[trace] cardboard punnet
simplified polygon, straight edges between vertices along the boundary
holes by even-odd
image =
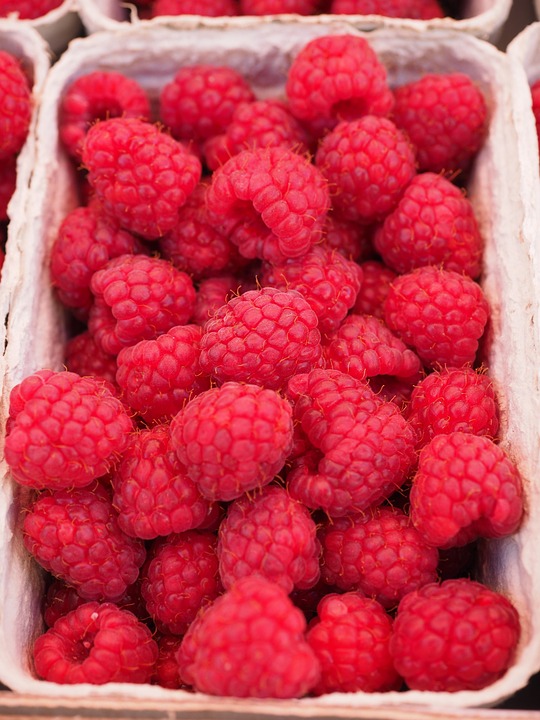
[[[65,49],[71,39],[81,34],[82,24],[78,12],[77,0],[63,0],[61,5],[42,16],[35,19],[23,19],[19,20],[16,13],[11,19],[17,20],[25,26],[28,26],[36,30],[48,44],[54,53],[59,54]]]

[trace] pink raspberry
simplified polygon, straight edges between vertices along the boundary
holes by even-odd
[[[133,424],[120,400],[114,396],[107,383],[97,378],[80,376],[68,371],[53,372],[44,370],[29,376],[13,389],[10,400],[9,426],[4,449],[5,457],[14,479],[22,485],[38,489],[81,488],[110,471],[127,445]]]
[[[8,206],[16,187],[17,173],[17,157],[14,155],[0,161],[0,222],[5,222],[9,220],[8,211]]]
[[[19,152],[26,140],[33,108],[32,93],[28,80],[22,68],[20,61],[13,55],[5,51],[0,51],[0,161],[8,158]]]
[[[534,115],[535,121],[536,126],[537,136],[540,137],[540,80],[538,80],[532,84],[530,88],[531,93],[532,109]]]
[[[396,273],[382,263],[376,260],[368,260],[359,264],[362,271],[363,279],[355,304],[352,309],[353,313],[360,315],[372,315],[384,320],[384,304],[390,285],[396,277]]]
[[[160,631],[180,635],[184,634],[201,607],[213,601],[221,592],[216,551],[216,539],[213,533],[193,530],[179,534],[172,534],[165,538],[155,542],[142,576],[141,592],[149,612]]]
[[[148,683],[153,675],[158,653],[157,645],[153,639],[151,631],[130,612],[119,608],[112,603],[88,602],[57,621],[54,626],[36,640],[33,651],[35,669],[38,676],[48,681],[63,684],[89,683],[99,685],[111,682]]]
[[[294,59],[288,73],[286,92],[291,111],[298,119],[312,121],[316,119],[322,127],[333,128],[340,120],[350,120],[367,114],[385,116],[390,113],[394,100],[387,82],[386,70],[367,41],[363,38],[348,34],[338,35],[328,35],[313,39],[303,47]]]
[[[184,204],[199,182],[201,174],[201,165],[198,159],[170,136],[156,126],[134,118],[115,118],[98,122],[89,129],[83,145],[82,162],[89,172],[88,179],[104,212],[116,220],[125,229],[149,240],[155,240],[173,228],[176,224],[178,211]]]
[[[324,582],[344,590],[360,590],[367,596],[372,597],[388,609],[395,607],[405,594],[437,579],[439,556],[437,549],[428,544],[405,513],[392,507],[371,508],[366,514],[339,518],[323,522],[319,535],[323,549],[321,571]]]
[[[396,669],[411,689],[440,692],[456,692],[462,690],[479,690],[499,679],[513,662],[521,631],[518,613],[507,598],[475,581],[464,579],[456,579],[437,584],[429,584],[405,597],[399,605],[390,647]]]
[[[120,117],[148,120],[151,115],[149,100],[146,93],[136,80],[118,72],[112,71],[94,71],[77,78],[70,84],[60,102],[59,117],[59,136],[65,147],[73,158],[80,160],[85,137],[89,129],[96,121]]]
[[[319,2],[319,0],[240,0],[241,14],[259,16],[263,15],[282,14],[312,15],[316,13]]]
[[[459,273],[434,266],[425,266],[397,277],[390,287],[384,306],[386,323],[406,344],[411,345],[425,365],[433,367],[438,365],[460,367],[473,362],[476,356],[479,340],[483,334],[489,315],[489,304],[480,286],[470,278]]]
[[[92,275],[91,289],[96,299],[89,313],[88,327],[103,350],[113,355],[118,353],[122,348],[135,344],[141,340],[154,339],[175,326],[187,324],[193,312],[196,294],[190,277],[185,273],[176,269],[167,260],[141,255],[123,255],[109,261],[104,268]]]
[[[320,546],[316,536],[316,526],[307,508],[290,497],[286,490],[277,485],[264,488],[254,500],[244,495],[231,504],[219,530],[218,553],[221,579],[225,588],[230,589],[234,582],[245,576],[257,574],[277,584],[289,594],[294,588],[307,589],[316,584],[320,576],[319,564]]]
[[[139,570],[145,559],[145,550],[141,541],[127,536],[119,528],[117,517],[107,493],[102,487],[95,485],[88,488],[56,491],[42,494],[30,508],[25,516],[23,526],[23,539],[26,548],[44,569],[76,588],[79,595],[88,600],[120,600],[129,586],[137,580]]]
[[[320,238],[330,203],[328,184],[320,171],[304,157],[284,147],[270,147],[243,151],[232,157],[213,173],[207,195],[207,205],[210,212],[227,220],[231,230],[252,223],[260,223],[269,236],[262,244],[256,255],[245,249],[235,236],[230,237],[239,247],[240,253],[246,257],[258,257],[272,261],[277,255],[284,257],[298,257],[306,253]]]
[[[280,389],[295,374],[309,371],[319,362],[321,355],[321,338],[316,314],[301,294],[294,290],[284,291],[269,286],[260,290],[249,291],[240,296],[233,298],[215,312],[214,316],[207,322],[201,342],[201,367],[204,372],[210,373],[220,382],[231,380],[256,383],[272,389]]]
[[[183,639],[178,636],[165,634],[157,637],[158,654],[153,681],[154,684],[171,689],[178,689],[183,687],[179,674],[179,666],[176,657]]]
[[[183,679],[201,692],[213,695],[266,698],[301,698],[317,684],[320,674],[320,667],[314,653],[305,640],[306,621],[300,610],[294,606],[283,589],[258,575],[241,579],[211,605],[194,623],[183,640],[178,657]]]
[[[85,331],[67,340],[64,353],[64,363],[67,370],[82,376],[93,376],[107,381],[114,387],[116,387],[116,377],[117,365],[115,357],[104,352],[100,346],[96,343],[93,335],[89,331]]]
[[[370,223],[381,220],[394,209],[416,172],[414,153],[407,136],[388,119],[369,115],[356,120],[341,122],[321,140],[316,155],[316,164],[334,189],[333,208],[346,219],[365,223]]]
[[[374,247],[388,266],[400,274],[424,265],[435,265],[466,274],[475,279],[481,272],[483,243],[472,205],[461,190],[444,177],[427,172],[414,177],[406,189],[396,208],[389,214],[375,233],[373,239]]]
[[[338,14],[382,15],[386,17],[403,18],[425,20],[444,17],[444,13],[438,0],[332,0],[330,7],[330,13]]]
[[[334,692],[382,692],[399,689],[401,681],[393,666],[392,658],[389,651],[389,645],[392,632],[392,620],[380,604],[357,593],[350,592],[343,594],[329,594],[319,603],[317,620],[311,625],[306,638],[308,643],[314,651],[321,665],[321,679],[314,689],[316,695]]]
[[[323,232],[323,237],[322,241],[325,246],[338,252],[348,259],[359,262],[371,254],[371,242],[368,234],[364,226],[352,221],[346,220],[337,216],[330,211],[327,216]]]
[[[196,300],[193,315],[193,322],[202,326],[213,316],[217,310],[238,293],[239,281],[236,276],[228,274],[204,279],[198,283]]]
[[[394,91],[395,101],[393,118],[396,125],[407,133],[416,149],[419,170],[450,174],[460,170],[466,170],[483,143],[487,129],[487,106],[482,92],[468,76],[462,73],[450,73],[446,74],[427,74],[417,80],[401,86]]]
[[[151,17],[183,15],[200,15],[209,17],[230,16],[238,15],[238,8],[235,0],[194,0],[156,0],[151,10]]]
[[[517,466],[500,447],[487,437],[457,431],[435,436],[420,452],[417,472],[414,477],[410,495],[410,511],[412,522],[428,543],[438,547],[448,547],[464,545],[479,537],[504,537],[518,530],[523,514],[523,491],[521,478]]]
[[[64,0],[0,0],[0,17],[6,17],[15,12],[19,19],[35,19],[44,16],[61,5]]]
[[[244,492],[262,487],[270,482],[283,467],[291,449],[293,436],[292,411],[290,404],[275,391],[251,384],[228,382],[218,388],[213,388],[195,397],[173,419],[171,425],[172,446],[189,475],[207,499],[228,501],[241,496]]]

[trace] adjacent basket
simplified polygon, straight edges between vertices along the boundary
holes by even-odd
[[[64,0],[61,5],[41,17],[30,20],[19,20],[24,26],[28,26],[39,32],[39,33],[49,45],[54,53],[59,54],[65,49],[71,39],[81,34],[82,26],[77,10],[77,0]]]
[[[289,702],[222,699],[145,685],[61,686],[38,680],[32,675],[30,651],[33,638],[42,630],[39,609],[43,583],[39,572],[22,547],[16,488],[3,461],[0,465],[3,481],[0,502],[0,681],[25,698],[34,697],[41,706],[103,713],[104,706],[114,713],[167,711],[187,716],[263,715],[357,717],[415,716],[432,711],[459,714],[460,708],[495,705],[524,686],[540,666],[540,566],[536,544],[540,522],[540,442],[539,314],[540,262],[536,245],[540,203],[534,193],[538,157],[532,139],[533,128],[526,107],[527,80],[519,64],[478,38],[444,31],[422,32],[411,29],[377,30],[366,36],[386,66],[393,86],[418,78],[424,72],[464,71],[486,91],[491,119],[488,137],[475,165],[468,190],[486,242],[482,284],[493,309],[487,359],[501,404],[502,443],[517,463],[525,480],[527,511],[521,531],[507,539],[484,544],[479,564],[479,576],[490,586],[508,595],[519,610],[524,631],[515,664],[501,680],[479,692],[437,693],[416,691],[368,694],[335,694]],[[201,63],[229,64],[246,75],[262,98],[279,94],[292,58],[309,39],[331,32],[361,33],[347,25],[267,23],[249,29],[179,31],[147,24],[75,40],[47,76],[36,131],[37,154],[29,194],[18,208],[20,227],[9,259],[11,276],[2,406],[5,419],[10,389],[30,373],[44,367],[62,369],[62,345],[66,335],[63,314],[52,292],[47,268],[50,249],[61,220],[77,202],[73,166],[58,142],[57,121],[58,101],[73,79],[94,69],[114,69],[137,79],[156,100],[159,90],[182,65]]]

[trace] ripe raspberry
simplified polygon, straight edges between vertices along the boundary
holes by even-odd
[[[396,273],[379,261],[373,260],[369,260],[359,264],[362,271],[363,279],[355,304],[352,309],[353,313],[360,315],[372,315],[384,320],[384,302],[388,293],[389,287],[392,282],[396,277]]]
[[[16,187],[17,173],[17,156],[11,156],[0,160],[0,222],[4,222],[9,220],[8,211],[8,206]]]
[[[381,15],[387,17],[426,20],[445,17],[438,0],[332,0],[330,7],[330,13],[337,14]]]
[[[84,142],[82,154],[83,165],[89,170],[88,179],[105,213],[116,220],[125,229],[149,240],[155,240],[173,228],[177,221],[177,213],[198,184],[201,174],[201,165],[199,160],[171,137],[157,127],[134,118],[115,118],[98,122],[89,129]]]
[[[286,86],[286,92],[292,114],[301,120],[318,121],[321,126],[330,129],[343,120],[351,120],[367,114],[385,116],[390,113],[394,100],[387,83],[386,70],[365,38],[344,34],[323,36],[312,40],[305,45],[294,59],[289,70]]]
[[[357,593],[350,592],[343,594],[328,594],[319,604],[317,621],[311,625],[306,637],[307,641],[316,654],[321,666],[321,679],[314,689],[316,695],[333,692],[381,692],[399,689],[401,681],[393,666],[392,658],[389,651],[389,644],[392,633],[392,620],[380,604]]]
[[[89,314],[88,327],[103,350],[114,355],[123,348],[135,344],[141,340],[154,339],[174,326],[186,324],[192,315],[195,302],[195,291],[190,276],[176,269],[167,260],[141,255],[124,255],[113,259],[92,276],[91,287],[95,300]]]
[[[436,435],[420,452],[417,472],[413,480],[410,496],[410,511],[412,522],[428,543],[438,547],[448,547],[464,545],[479,537],[504,537],[516,531],[520,524],[523,513],[523,492],[521,478],[517,467],[501,448],[488,438],[461,432],[452,432],[444,435]]]
[[[19,19],[35,19],[45,15],[61,5],[64,0],[0,0],[0,17],[6,17],[16,12]]]
[[[33,108],[32,93],[28,80],[22,68],[20,61],[13,55],[5,51],[0,51],[0,161],[18,153],[26,140]]]
[[[209,17],[230,16],[238,15],[238,9],[235,0],[194,0],[156,0],[151,9],[151,17],[185,15],[200,15]]]
[[[540,139],[540,80],[538,80],[532,84],[530,88],[531,92],[532,110],[534,115],[536,127],[537,135]]]
[[[167,538],[155,542],[142,576],[141,592],[149,612],[160,631],[180,635],[184,634],[201,607],[213,601],[221,592],[216,551],[216,539],[213,533],[193,530],[179,534],[171,534]]]
[[[489,305],[480,286],[470,278],[456,272],[433,266],[426,266],[397,277],[390,287],[385,303],[385,319],[388,326],[407,344],[411,345],[425,365],[433,367],[437,365],[460,367],[474,361],[478,347],[478,340],[483,334],[489,315]]]
[[[407,133],[416,149],[419,170],[439,173],[452,174],[460,170],[466,170],[483,143],[487,129],[487,106],[482,92],[467,75],[460,73],[428,74],[413,82],[403,85],[395,90],[395,102],[393,118],[396,125]]]
[[[267,287],[260,290],[249,291],[240,296],[233,298],[220,308],[207,323],[201,342],[200,364],[204,372],[212,373],[219,382],[230,380],[256,383],[272,389],[279,389],[295,374],[309,371],[317,364],[321,356],[320,332],[316,315],[302,295],[294,290],[282,291],[275,288]]]
[[[401,601],[395,621],[390,647],[396,669],[411,689],[441,692],[456,692],[462,690],[479,690],[500,678],[513,661],[520,634],[520,623],[517,611],[505,597],[477,582],[466,579],[456,579],[437,584],[431,584],[411,593]]]
[[[278,264],[263,266],[261,281],[263,285],[276,287],[283,290],[296,290],[303,295],[317,315],[320,329],[323,334],[329,333],[337,329],[354,303],[362,282],[362,273],[356,263],[343,257],[340,253],[318,245],[300,258],[290,259]]]
[[[408,418],[417,432],[420,447],[428,443],[435,435],[446,434],[457,431],[487,436],[493,439],[497,436],[499,425],[498,405],[493,384],[489,376],[467,367],[462,368],[449,368],[431,373],[419,383],[412,392]]]
[[[59,136],[69,154],[76,160],[80,160],[85,137],[90,127],[97,121],[119,117],[149,120],[151,116],[150,104],[146,93],[137,81],[118,72],[110,71],[94,71],[77,78],[69,86],[60,103],[59,116]]]
[[[285,257],[298,257],[306,253],[314,243],[319,240],[330,204],[328,185],[321,172],[306,158],[284,147],[270,147],[243,151],[231,158],[213,173],[207,195],[207,205],[210,212],[227,219],[231,230],[238,225],[248,225],[252,222],[261,222],[270,233],[271,241],[268,250],[264,244],[258,257],[272,261],[276,256],[276,251]],[[250,253],[246,253],[239,244],[240,253],[246,257],[253,257]],[[239,241],[232,237],[234,243]]]
[[[85,331],[71,338],[66,342],[64,354],[64,363],[67,370],[82,376],[93,376],[104,380],[116,387],[116,376],[117,366],[115,358],[108,354],[104,353],[100,346],[97,345],[92,334],[87,331]]]
[[[383,224],[376,231],[373,238],[374,247],[388,266],[400,274],[424,265],[435,265],[477,278],[481,270],[483,243],[472,206],[461,190],[444,177],[427,172],[416,176],[410,182],[397,206],[385,219]]]
[[[155,668],[155,674],[153,679],[153,683],[171,689],[178,689],[183,687],[179,674],[179,666],[176,657],[182,641],[181,637],[173,635],[162,635],[157,638],[158,650],[158,656]]]
[[[228,382],[218,388],[213,388],[195,397],[173,419],[171,425],[171,445],[190,476],[207,499],[228,501],[240,497],[244,492],[267,485],[283,467],[292,447],[293,428],[292,421],[292,409],[289,403],[276,392],[256,385]]]
[[[319,3],[319,0],[240,0],[241,14],[258,16],[276,14],[296,14],[305,16],[316,14]]]
[[[35,670],[38,676],[48,681],[63,684],[88,683],[99,685],[111,682],[150,683],[159,651],[150,630],[130,612],[119,608],[112,603],[89,602],[84,604],[56,622],[54,626],[36,640],[33,650]]]
[[[195,307],[192,320],[195,323],[202,326],[213,316],[217,310],[236,294],[240,283],[235,275],[226,275],[213,277],[202,280],[198,286]]]
[[[94,377],[83,377],[71,372],[38,371],[18,384],[11,393],[9,429],[5,442],[5,457],[14,479],[22,485],[38,489],[77,488],[83,487],[108,472],[127,445],[133,425],[120,400],[114,396],[106,382]]]
[[[145,550],[141,541],[127,536],[119,528],[116,515],[106,491],[100,486],[94,485],[88,488],[72,490],[63,490],[42,494],[30,508],[24,519],[23,536],[25,546],[39,564],[56,577],[75,587],[79,595],[88,600],[120,600],[127,588],[135,582],[145,558]]]
[[[371,508],[366,514],[340,518],[322,523],[319,536],[323,549],[321,571],[324,582],[344,590],[360,590],[367,596],[372,597],[388,609],[395,607],[405,594],[437,579],[437,570],[439,559],[438,550],[426,542],[405,513],[392,507]]]
[[[215,695],[242,697],[291,698],[302,697],[311,690],[318,681],[320,673],[319,663],[304,637],[306,622],[300,610],[294,606],[284,591],[277,585],[259,576],[250,576],[238,581],[197,619],[186,635],[180,649],[178,658],[182,677],[198,691]]]
[[[320,545],[316,538],[316,526],[307,508],[290,497],[285,489],[277,486],[271,486],[263,489],[255,499],[243,496],[231,504],[219,529],[218,554],[221,578],[225,588],[230,589],[236,580],[249,575],[258,574],[277,584],[289,594],[294,588],[305,589],[315,586],[320,574],[319,565]]]
[[[359,262],[371,254],[371,242],[365,227],[355,222],[349,221],[336,216],[331,211],[327,216],[324,228],[322,241],[325,246],[339,252],[348,259]]]
[[[119,527],[129,536],[150,539],[196,528],[206,520],[210,507],[177,459],[175,453],[170,446],[170,429],[166,426],[159,425],[151,429],[140,431],[134,435],[111,479],[114,491],[113,504],[119,514],[118,521]]]
[[[389,119],[368,115],[359,119],[340,123],[321,140],[316,155],[316,165],[335,189],[333,208],[346,219],[367,223],[381,220],[395,208],[405,189],[415,175],[415,160],[413,150],[407,137]]]

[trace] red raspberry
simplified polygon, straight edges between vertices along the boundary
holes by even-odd
[[[433,372],[417,384],[412,393],[408,417],[409,421],[417,431],[420,447],[426,444],[436,435],[459,431],[496,438],[499,426],[498,404],[492,381],[487,374],[465,367],[463,368],[449,368]]]
[[[15,12],[19,19],[35,19],[43,16],[60,6],[64,0],[0,0],[0,17],[6,17]]]
[[[382,226],[378,228],[373,237],[374,247],[388,266],[400,274],[424,265],[436,265],[476,278],[481,270],[483,243],[472,206],[461,190],[444,177],[430,173],[423,173],[413,178],[395,209],[386,217]]]
[[[389,114],[393,105],[393,96],[388,86],[386,70],[365,38],[344,34],[340,35],[328,35],[313,39],[304,46],[294,59],[289,70],[286,86],[286,92],[292,114],[301,120],[317,120],[321,126],[330,129],[342,120],[350,120],[367,114],[385,116]]]
[[[173,228],[176,224],[178,211],[198,184],[201,174],[201,165],[199,160],[171,137],[157,127],[134,118],[115,118],[96,123],[88,130],[83,147],[82,156],[83,165],[89,170],[88,179],[105,213],[116,220],[123,228],[150,240],[155,240]]]
[[[414,153],[407,137],[389,119],[368,115],[359,119],[340,123],[321,140],[316,155],[316,164],[334,188],[333,207],[343,218],[364,223],[369,223],[383,219],[397,204],[405,189],[415,175],[415,162]]]
[[[468,276],[433,266],[426,266],[397,277],[390,287],[385,303],[385,319],[388,326],[407,344],[411,345],[425,365],[433,367],[437,365],[460,367],[473,362],[476,356],[479,339],[483,334],[489,315],[489,304],[480,286]]]
[[[174,326],[186,324],[192,315],[195,302],[195,290],[189,276],[173,267],[168,261],[159,258],[140,255],[123,255],[109,261],[106,266],[92,276],[91,289],[96,299],[90,311],[88,327],[103,350],[114,355],[123,348],[135,344],[141,340],[154,339]]]
[[[243,151],[231,158],[213,173],[207,195],[207,205],[210,212],[226,218],[232,231],[237,225],[247,225],[251,222],[262,222],[272,239],[269,249],[264,242],[258,257],[272,261],[278,253],[285,257],[298,257],[306,253],[314,243],[320,240],[324,223],[330,204],[328,185],[321,172],[304,157],[284,147],[270,147]],[[246,257],[253,257],[250,253],[246,253],[239,244],[240,253]]]
[[[97,485],[89,488],[70,490],[63,490],[42,494],[26,513],[23,525],[23,537],[25,546],[40,565],[57,577],[76,588],[79,595],[88,600],[120,600],[127,588],[135,582],[145,558],[145,550],[141,541],[127,536],[119,528],[116,515],[106,491]]]
[[[535,121],[536,126],[537,136],[540,137],[540,80],[538,80],[532,84],[530,90],[531,90],[532,110],[534,115]]]
[[[13,55],[5,51],[0,51],[0,161],[18,153],[26,140],[33,108],[32,95],[28,80],[22,68],[20,61]]]
[[[8,206],[16,187],[17,173],[17,157],[14,155],[0,160],[0,222],[4,222],[9,220],[8,211]]]
[[[319,535],[323,549],[321,571],[324,582],[344,590],[360,590],[367,596],[373,597],[387,609],[394,608],[405,594],[428,583],[436,581],[439,556],[437,549],[429,545],[415,528],[407,515],[400,510],[390,507],[371,508],[366,514],[340,518],[322,523]]]
[[[83,487],[108,472],[127,445],[133,425],[120,400],[114,396],[106,382],[94,377],[83,377],[71,372],[38,371],[24,380],[12,390],[10,401],[9,431],[5,441],[5,458],[16,482],[37,489],[49,489]]]
[[[413,480],[410,496],[410,511],[412,522],[428,543],[438,547],[448,547],[464,545],[479,537],[504,537],[518,530],[523,514],[523,492],[521,478],[517,467],[501,448],[488,438],[461,432],[452,432],[448,434],[436,435],[420,452],[417,472]]]
[[[393,666],[392,658],[389,651],[389,644],[392,633],[392,620],[379,603],[358,594],[351,592],[343,594],[328,594],[319,604],[317,621],[311,625],[306,638],[308,643],[314,651],[321,665],[321,679],[314,689],[314,693],[318,695],[334,692],[381,692],[399,689],[401,681]]]
[[[332,0],[330,7],[330,13],[337,14],[381,15],[387,17],[426,20],[445,17],[438,0]]]
[[[254,15],[256,16],[278,14],[296,14],[305,16],[315,14],[317,11],[319,0],[240,0],[241,14],[246,15]]]
[[[171,534],[166,539],[155,541],[152,551],[142,577],[141,592],[149,612],[160,631],[180,635],[184,634],[201,607],[213,601],[221,592],[216,551],[216,539],[213,533],[193,530],[179,534]]]
[[[173,419],[171,425],[171,441],[179,459],[204,496],[211,500],[231,500],[241,496],[244,492],[267,485],[283,467],[291,449],[293,436],[292,409],[289,403],[276,392],[256,385],[227,382],[219,388],[213,388],[195,397]]]
[[[198,15],[210,17],[233,16],[238,14],[238,8],[235,0],[195,0],[156,0],[151,9],[150,17],[185,15]]]
[[[224,275],[203,279],[198,286],[195,307],[193,314],[193,322],[201,326],[205,324],[207,320],[214,316],[215,312],[237,293],[238,295],[239,282],[237,277],[232,275]]]
[[[322,241],[324,245],[339,252],[348,259],[354,260],[358,262],[371,254],[371,243],[365,227],[355,222],[346,220],[335,216],[331,211],[327,216],[324,228]]]
[[[479,690],[499,679],[513,662],[520,635],[520,623],[517,611],[506,597],[476,582],[466,579],[456,579],[437,584],[429,584],[405,597],[399,606],[390,647],[396,669],[411,689],[441,692],[456,692],[462,690]]]
[[[306,589],[316,585],[320,574],[319,565],[320,545],[316,538],[316,526],[307,508],[290,497],[286,490],[277,486],[271,486],[263,489],[255,499],[243,496],[231,504],[219,530],[218,553],[221,579],[225,588],[230,589],[236,580],[249,575],[258,574],[279,585],[289,594],[294,588]]]
[[[147,120],[151,117],[150,103],[146,93],[136,80],[114,71],[93,71],[75,79],[68,88],[60,102],[59,115],[59,136],[65,147],[72,157],[80,161],[85,137],[89,129],[96,121],[119,117]]]
[[[389,287],[392,282],[396,277],[396,273],[382,263],[375,260],[369,260],[359,264],[362,271],[363,279],[355,304],[352,309],[353,313],[360,315],[372,315],[384,320],[384,302],[388,293]]]
[[[179,673],[179,666],[176,657],[182,641],[181,637],[173,635],[161,635],[157,640],[159,654],[157,659],[153,681],[157,685],[171,689],[178,689],[183,687]]]
[[[314,247],[304,256],[287,260],[278,264],[263,266],[261,281],[263,285],[276,287],[283,290],[296,290],[303,295],[317,315],[321,333],[325,334],[336,330],[354,303],[362,282],[362,272],[356,263],[343,257],[340,253],[319,245]]]
[[[113,504],[119,514],[118,521],[119,527],[129,536],[150,539],[196,528],[206,520],[210,507],[177,459],[175,453],[170,446],[170,429],[166,426],[157,426],[151,429],[138,432],[132,439],[112,477],[114,491]]]
[[[450,174],[467,169],[483,142],[487,131],[487,106],[482,92],[467,75],[460,73],[428,74],[395,90],[395,102],[393,118],[396,125],[407,133],[416,149],[419,170]]]
[[[260,290],[249,291],[232,299],[222,306],[206,324],[201,344],[202,348],[200,362],[202,370],[213,374],[219,382],[234,380],[241,382],[252,382],[274,389],[279,389],[295,374],[309,371],[317,364],[321,356],[320,332],[316,315],[302,295],[294,290],[282,291],[275,288],[267,287]]]
[[[64,354],[64,363],[68,371],[75,373],[81,376],[93,376],[105,380],[115,387],[116,385],[116,378],[117,364],[114,357],[104,352],[100,346],[96,343],[92,334],[87,331],[85,331],[71,338],[66,342]]]
[[[35,670],[38,676],[48,681],[64,684],[89,683],[99,685],[111,682],[146,683],[151,681],[159,650],[150,630],[130,612],[110,603],[89,602],[84,604],[56,622],[54,626],[36,640],[33,650]]]
[[[233,587],[214,602],[196,621],[184,639],[179,652],[179,661],[182,677],[200,692],[223,696],[273,698],[291,698],[302,697],[311,690],[318,681],[320,673],[319,663],[304,637],[306,623],[301,611],[293,605],[285,592],[277,585],[259,576],[251,576],[239,580]]]
[[[86,317],[93,301],[93,297],[89,287],[93,273],[104,267],[109,260],[120,255],[140,253],[143,249],[141,243],[132,235],[118,226],[115,222],[100,214],[96,207],[76,207],[64,219],[60,227],[51,251],[50,268],[52,284],[57,288],[58,295],[62,303],[71,309],[76,309],[79,316]]]

